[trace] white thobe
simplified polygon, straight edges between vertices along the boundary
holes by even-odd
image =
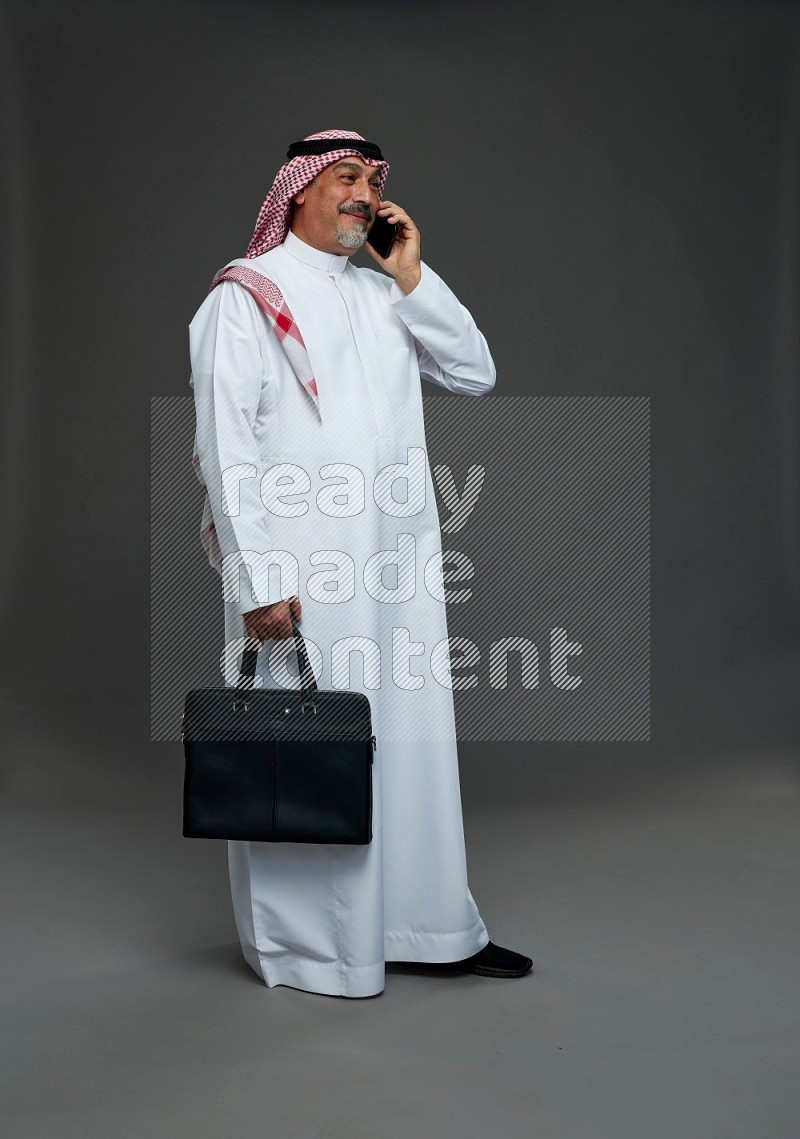
[[[280,288],[302,333],[316,379],[319,409],[300,383],[267,319],[246,288],[224,281],[207,296],[189,326],[197,428],[195,446],[223,555],[253,566],[253,555],[284,550],[282,568],[297,566],[297,575],[243,571],[241,593],[224,601],[227,648],[241,650],[244,612],[298,594],[302,604],[302,629],[319,689],[350,688],[368,695],[377,742],[373,766],[373,840],[364,846],[230,841],[228,851],[234,917],[245,960],[266,983],[349,997],[371,996],[384,990],[386,961],[446,962],[463,959],[482,949],[490,937],[468,887],[443,587],[439,520],[425,443],[420,376],[462,395],[483,395],[494,386],[495,370],[487,345],[470,314],[436,273],[423,261],[421,280],[409,295],[383,274],[311,247],[289,232],[283,244],[256,258],[229,262],[261,271]],[[291,641],[265,641],[258,653],[257,685],[297,687]]]

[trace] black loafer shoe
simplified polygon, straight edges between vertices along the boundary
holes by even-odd
[[[481,976],[503,978],[520,977],[525,975],[533,969],[533,962],[531,958],[507,949],[498,946],[489,941],[485,947],[471,957],[459,963],[461,967],[471,973]]]

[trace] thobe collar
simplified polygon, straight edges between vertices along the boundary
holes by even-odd
[[[293,257],[311,266],[321,270],[333,276],[341,274],[345,269],[350,259],[348,255],[336,255],[327,253],[308,244],[297,237],[290,229],[283,243],[284,249]]]

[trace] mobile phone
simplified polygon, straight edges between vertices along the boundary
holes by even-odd
[[[383,259],[389,256],[394,242],[398,226],[388,222],[381,214],[377,214],[366,239]]]

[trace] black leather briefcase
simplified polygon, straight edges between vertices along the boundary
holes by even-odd
[[[182,730],[185,758],[183,836],[256,841],[365,845],[372,841],[372,766],[376,740],[372,732],[371,709],[368,697],[360,692],[319,690],[310,667],[302,634],[293,620],[292,625],[301,689],[258,689],[253,687],[258,645],[245,647],[239,681],[235,687],[193,689],[186,695]]]

